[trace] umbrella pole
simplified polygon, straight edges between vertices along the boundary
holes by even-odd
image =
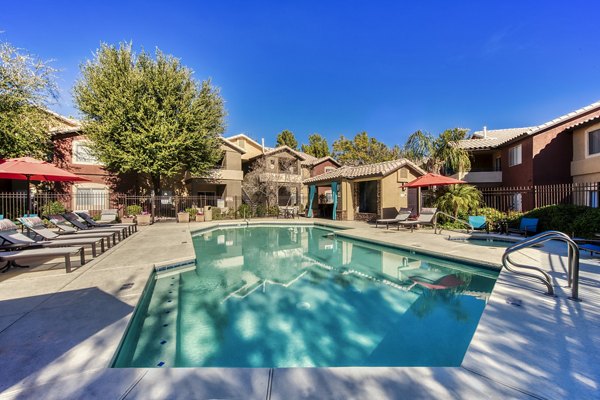
[[[27,216],[28,218],[30,213],[31,215],[31,198],[30,185],[31,175],[26,175],[27,181]]]

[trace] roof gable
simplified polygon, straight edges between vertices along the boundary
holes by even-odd
[[[425,171],[412,162],[407,159],[399,159],[395,160],[357,166],[345,166],[304,180],[304,183],[311,183],[336,180],[339,179],[354,179],[366,177],[385,177],[405,166],[411,169],[421,175],[425,174]]]

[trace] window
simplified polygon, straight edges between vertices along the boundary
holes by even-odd
[[[84,140],[78,140],[74,141],[73,140],[72,161],[75,164],[81,164],[102,165],[97,159],[92,153],[88,142]]]
[[[75,209],[80,210],[101,210],[109,208],[109,195],[107,187],[97,187],[79,186],[76,188],[75,199]]]
[[[593,155],[600,154],[600,128],[599,130],[595,130],[588,133],[588,155]]]
[[[217,203],[216,192],[212,191],[199,191],[197,193],[199,205],[203,207],[207,205],[213,206],[217,206]]]
[[[519,145],[509,149],[509,165],[510,167],[518,165],[522,163],[522,147],[523,146]]]
[[[239,147],[243,149],[245,149],[245,140],[243,139],[238,139],[237,142],[238,147]]]
[[[500,171],[502,170],[501,165],[501,157],[496,157],[495,160],[494,167],[494,171]]]
[[[335,170],[336,168],[331,166],[327,166],[324,168],[324,172],[330,172]]]
[[[329,204],[329,203],[333,203],[333,198],[332,191],[330,190],[326,190],[324,194],[325,194],[325,202]]]

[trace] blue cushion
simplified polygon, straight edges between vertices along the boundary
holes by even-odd
[[[537,218],[523,218],[521,219],[520,228],[518,228],[522,231],[533,232],[537,232],[537,228],[538,220]]]
[[[469,216],[468,219],[469,224],[475,229],[481,229],[485,228],[486,224],[486,217],[484,216]]]

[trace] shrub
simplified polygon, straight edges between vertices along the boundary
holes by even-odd
[[[213,220],[219,220],[223,219],[222,213],[220,208],[214,207],[212,209],[212,214]]]
[[[258,205],[256,208],[255,212],[257,217],[263,217],[265,216],[267,212],[267,208],[266,207],[262,205]]]
[[[252,215],[252,210],[249,204],[242,204],[238,207],[238,211],[240,218],[249,217],[253,216]]]
[[[194,207],[189,207],[191,208],[186,208],[185,211],[186,212],[188,213],[190,217],[190,221],[194,221],[198,213],[198,209]]]
[[[268,208],[268,216],[277,216],[279,213],[279,207],[277,206],[272,206]]]
[[[141,215],[142,213],[142,207],[138,205],[130,205],[126,207],[126,214],[130,216],[137,215]]]
[[[538,231],[557,230],[565,233],[571,235],[586,237],[592,237],[600,231],[600,209],[592,208],[584,206],[572,205],[553,205],[535,209],[525,214],[524,217],[539,218]]]
[[[44,217],[45,216],[57,214],[61,214],[66,212],[66,210],[64,206],[61,202],[57,201],[53,201],[46,204],[42,207],[41,213]]]

